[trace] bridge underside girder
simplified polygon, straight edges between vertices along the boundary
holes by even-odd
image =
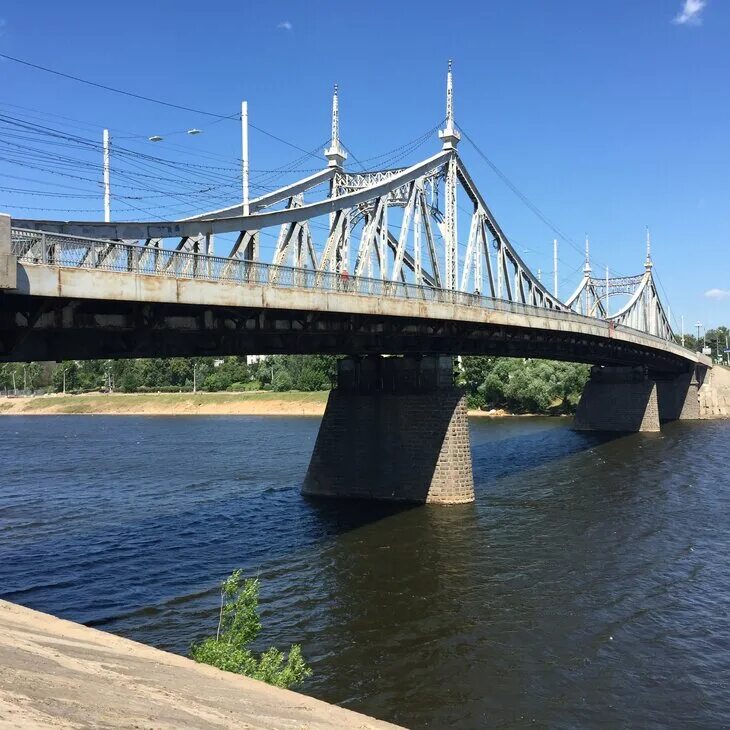
[[[272,309],[260,307],[235,307],[14,295],[0,298],[0,362],[14,361],[261,354],[425,354],[486,355],[540,358],[608,365],[645,365],[651,372],[668,374],[686,372],[689,364],[659,349],[650,351],[630,342],[565,331],[536,329],[491,323],[346,313]]]

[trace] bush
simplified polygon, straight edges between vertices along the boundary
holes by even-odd
[[[467,406],[469,409],[476,410],[483,409],[486,404],[486,400],[481,392],[472,392],[466,394]]]
[[[228,386],[227,390],[233,392],[243,392],[256,391],[261,390],[261,383],[257,381],[250,381],[245,383],[239,382],[235,382]]]
[[[248,647],[259,635],[262,628],[258,611],[259,579],[244,579],[239,569],[221,583],[221,604],[217,634],[191,646],[191,657],[196,661],[214,666],[222,670],[237,673],[281,687],[290,687],[304,681],[313,672],[303,658],[299,644],[291,645],[288,655],[273,647],[257,656]]]
[[[293,379],[288,370],[282,370],[284,369],[275,372],[272,385],[272,390],[281,392],[284,391],[289,391],[293,389]]]
[[[557,408],[567,412],[575,409],[589,374],[589,368],[584,365],[543,360],[526,360],[513,358],[464,357],[460,383],[466,388],[469,407],[506,407],[515,412],[549,412]]]

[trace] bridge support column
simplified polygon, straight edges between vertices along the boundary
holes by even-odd
[[[585,387],[578,406],[573,426],[575,430],[619,432],[660,431],[659,408],[656,383],[649,379],[645,367],[607,367],[593,366],[590,378]]]
[[[302,490],[305,495],[426,503],[454,504],[472,502],[474,494],[467,410],[464,396],[453,384],[453,363],[451,357],[439,356],[392,358],[369,356],[361,359],[347,358],[339,362],[337,388],[331,392]]]
[[[14,289],[17,285],[17,268],[16,257],[11,254],[11,220],[10,216],[0,213],[0,290],[5,289]]]
[[[662,421],[679,420],[692,420],[700,418],[699,392],[699,384],[694,368],[691,373],[683,374],[672,379],[663,380],[657,380],[657,390],[659,409],[659,416]]]

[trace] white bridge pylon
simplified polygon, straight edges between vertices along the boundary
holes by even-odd
[[[200,246],[206,236],[228,232],[239,234],[228,256],[261,262],[261,233],[268,228],[279,228],[271,264],[299,267],[473,293],[534,306],[566,310],[527,267],[501,229],[456,151],[460,136],[453,118],[453,77],[449,65],[445,129],[441,130],[442,151],[409,167],[365,172],[348,172],[343,168],[346,155],[339,142],[339,106],[337,88],[333,98],[332,141],[325,153],[329,164],[324,170],[251,201],[248,216],[241,216],[242,206],[238,204],[183,220],[183,247]],[[459,199],[468,201],[467,243],[459,243],[458,212]],[[326,198],[305,203],[305,195],[325,188]],[[315,236],[315,228],[326,231],[326,235]]]
[[[246,216],[242,203],[177,221],[99,222],[76,222],[13,220],[18,227],[114,241],[144,241],[146,256],[154,257],[155,267],[166,268],[172,259],[171,250],[212,254],[213,238],[222,234],[236,234],[226,257],[272,266],[268,281],[276,283],[276,266],[290,266],[298,268],[476,294],[518,304],[579,313],[632,327],[668,340],[674,337],[654,284],[649,253],[643,276],[609,280],[610,294],[624,293],[630,300],[619,312],[607,317],[608,308],[600,288],[606,283],[592,276],[587,262],[583,280],[571,298],[564,304],[532,273],[501,229],[456,150],[461,136],[454,122],[452,71],[449,63],[445,126],[439,133],[443,148],[432,156],[409,167],[362,172],[348,172],[344,166],[347,156],[339,138],[339,103],[337,86],[333,97],[331,142],[325,153],[327,166],[310,176],[249,201]],[[264,234],[275,240],[270,260],[262,260]]]
[[[586,259],[583,278],[574,292],[565,304],[568,308],[582,315],[604,319],[616,325],[627,326],[670,341],[674,339],[671,323],[659,296],[653,274],[650,237],[647,229],[647,247],[644,273],[632,276],[598,278],[593,276],[590,264],[588,242],[586,238]],[[614,313],[610,313],[609,304],[611,297],[622,297],[626,302]]]

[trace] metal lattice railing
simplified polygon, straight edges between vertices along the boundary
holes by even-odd
[[[482,308],[488,310],[537,315],[554,319],[605,326],[608,331],[609,323],[570,311],[538,307],[472,293],[372,278],[348,276],[337,273],[259,263],[235,258],[231,259],[203,254],[128,243],[87,238],[13,228],[11,233],[12,251],[21,263],[128,273],[176,278],[323,291],[378,297],[388,297]],[[661,339],[636,329],[643,336],[665,343]]]

